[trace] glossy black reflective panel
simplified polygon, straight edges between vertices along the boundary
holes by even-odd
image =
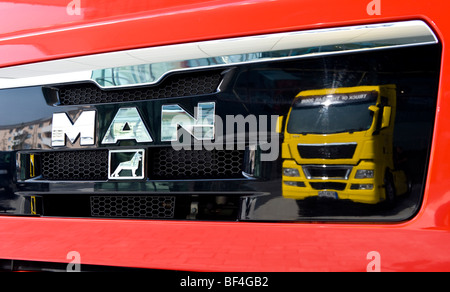
[[[313,220],[362,221],[396,221],[409,219],[421,205],[435,115],[441,52],[439,45],[417,47],[306,59],[241,65],[220,70],[221,80],[216,90],[201,93],[141,100],[104,102],[84,104],[81,99],[72,105],[60,102],[59,90],[69,88],[61,85],[0,90],[0,212],[6,215],[16,215],[130,218],[200,220],[259,221],[304,221]],[[396,168],[407,170],[408,194],[397,197],[394,203],[365,204],[346,199],[332,199],[332,194],[343,189],[370,188],[363,180],[359,186],[348,186],[349,166],[321,169],[316,164],[299,167],[301,176],[306,172],[312,176],[325,178],[323,182],[293,180],[292,185],[300,189],[308,186],[324,195],[298,200],[285,198],[282,191],[283,133],[273,135],[276,129],[272,116],[287,117],[296,96],[307,90],[333,89],[396,84],[397,99],[393,140]],[[215,104],[215,144],[205,150],[206,144],[193,139],[186,128],[178,128],[179,141],[192,146],[190,150],[176,149],[172,143],[161,138],[162,109],[164,105],[177,105],[195,119],[198,103],[211,103]],[[53,113],[66,113],[74,123],[83,111],[96,111],[94,145],[81,146],[79,136],[73,145],[67,138],[64,147],[51,147]],[[138,144],[135,140],[120,140],[114,144],[101,144],[119,108],[136,108],[153,141]],[[145,154],[137,178],[133,177],[131,170],[122,170],[125,180],[112,176],[122,162],[131,161],[132,157],[114,151],[132,151],[142,148]],[[328,159],[350,159],[359,151],[353,144],[328,146],[316,145],[320,149],[330,149]],[[298,145],[299,155],[313,155],[311,148]],[[125,88],[113,92],[109,90],[108,96],[120,96],[126,93]],[[377,113],[367,107],[365,114],[375,117]],[[152,210],[157,214],[171,214],[162,218],[151,215]],[[332,180],[326,176],[344,177],[342,181]],[[163,80],[150,91],[156,93]],[[150,202],[156,202],[151,208],[143,208]],[[275,155],[275,159],[267,159],[269,153]],[[130,125],[119,130],[130,131]],[[131,208],[129,202],[136,204],[136,209]],[[358,116],[349,110],[348,116]],[[168,76],[169,80],[183,79]],[[344,155],[340,148],[348,150]],[[369,126],[365,120],[364,130]],[[108,156],[115,158],[110,163]],[[101,214],[122,214],[117,216]]]

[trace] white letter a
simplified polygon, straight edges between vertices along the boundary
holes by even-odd
[[[67,14],[70,15],[81,15],[81,0],[73,0],[67,5],[66,10]]]
[[[144,143],[153,141],[137,109],[138,108],[131,107],[129,108],[120,108],[117,113],[110,125],[101,143],[104,144],[114,144],[120,140],[134,140],[138,143]]]
[[[367,272],[381,272],[381,260],[380,253],[379,253],[375,251],[372,251],[367,254],[367,260],[372,260],[368,263],[367,268]]]
[[[367,6],[367,14],[372,16],[375,15],[381,15],[381,0],[372,0]]]

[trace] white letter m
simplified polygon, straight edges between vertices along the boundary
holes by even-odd
[[[57,113],[53,114],[52,127],[52,133],[51,142],[52,146],[65,146],[65,137],[66,135],[72,144],[76,141],[77,137],[80,136],[80,145],[94,145],[95,123],[96,111],[83,111],[74,124],[66,114],[67,113]]]

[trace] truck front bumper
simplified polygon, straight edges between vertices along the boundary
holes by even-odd
[[[323,197],[344,200],[346,199],[355,202],[369,204],[375,204],[385,200],[385,192],[383,178],[377,174],[374,163],[364,161],[355,166],[346,166],[349,170],[347,175],[339,179],[323,177],[322,178],[312,177],[303,167],[292,160],[285,160],[283,163],[283,169],[297,169],[299,176],[287,176],[283,171],[282,180],[282,191],[283,197],[292,199],[301,200],[310,197]],[[354,178],[358,169],[373,169],[376,174],[370,178]]]

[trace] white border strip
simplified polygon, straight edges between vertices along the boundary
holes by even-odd
[[[195,60],[209,61],[207,68],[256,62],[271,61],[290,58],[299,58],[348,52],[372,50],[387,48],[433,44],[438,43],[438,39],[425,22],[417,20],[379,24],[354,26],[255,36],[209,41],[163,46],[90,55],[2,68],[0,70],[0,89],[30,86],[56,84],[80,81],[91,81],[92,73],[96,70],[100,70],[149,64],[158,64],[168,68],[153,80],[143,83],[127,85],[134,86],[156,83],[165,75],[173,71],[196,69],[206,67],[191,65],[198,62],[185,62]],[[321,48],[328,47],[326,52],[317,51],[310,53],[306,52],[308,48]],[[302,50],[294,53],[293,50]],[[110,87],[119,87],[114,84]]]

